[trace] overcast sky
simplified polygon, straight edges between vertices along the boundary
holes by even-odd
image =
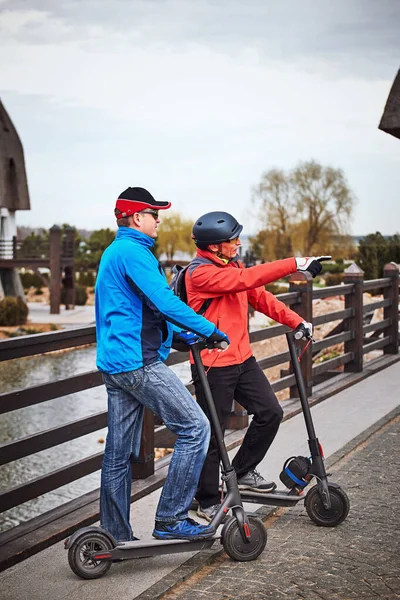
[[[18,212],[17,224],[46,227],[67,222],[80,228],[114,227],[113,209],[116,197],[128,186],[144,186],[159,200],[171,200],[174,209],[193,219],[210,210],[228,210],[243,222],[248,233],[257,231],[257,210],[251,202],[252,187],[258,183],[263,172],[273,167],[291,169],[300,161],[312,159],[343,170],[358,200],[350,228],[354,235],[378,231],[388,235],[400,231],[400,141],[377,129],[390,88],[400,64],[400,2],[396,0],[214,0],[0,0],[0,94],[24,144],[32,210]]]

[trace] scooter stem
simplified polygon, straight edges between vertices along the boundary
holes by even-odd
[[[227,473],[233,470],[224,442],[224,436],[219,421],[213,398],[200,354],[200,350],[203,346],[200,344],[194,344],[190,347],[191,349],[198,376],[200,380],[206,401],[210,420],[216,441],[221,462],[222,462],[223,470]]]

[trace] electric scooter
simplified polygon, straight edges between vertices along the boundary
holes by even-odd
[[[313,340],[309,338],[306,346],[300,356],[294,339],[301,339],[305,336],[300,332],[288,332],[286,334],[292,367],[295,377],[308,436],[308,443],[310,451],[310,457],[290,457],[284,464],[280,479],[290,489],[282,490],[276,489],[271,492],[265,493],[240,490],[241,497],[243,502],[275,506],[295,506],[299,501],[303,501],[308,515],[318,526],[333,527],[338,525],[346,519],[350,506],[349,498],[343,489],[337,484],[328,480],[328,475],[325,470],[323,450],[316,435],[309,405],[303,376],[300,365],[301,357],[307,347]],[[315,477],[317,484],[304,493],[305,488]]]
[[[85,527],[75,532],[63,543],[68,552],[68,563],[73,572],[83,579],[94,579],[102,577],[110,568],[113,561],[125,560],[174,553],[199,551],[210,547],[219,540],[225,551],[232,559],[242,562],[254,560],[261,554],[267,544],[267,532],[261,519],[252,515],[247,515],[244,510],[235,472],[230,462],[214,403],[200,354],[201,350],[207,348],[227,348],[227,342],[209,345],[204,340],[190,346],[207,402],[210,420],[217,441],[222,467],[222,478],[226,486],[226,493],[220,508],[211,522],[216,534],[209,539],[181,540],[177,539],[167,540],[138,540],[126,542],[119,542],[106,530],[95,526]],[[221,534],[217,534],[217,528],[224,522]],[[232,515],[227,519],[228,510],[232,511]]]

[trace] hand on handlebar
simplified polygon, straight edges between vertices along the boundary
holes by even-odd
[[[324,261],[329,260],[333,257],[329,256],[319,256],[315,257],[297,257],[295,258],[298,271],[305,272],[303,271],[308,271],[312,276],[314,278],[321,272],[322,268],[321,262]]]
[[[313,327],[311,323],[304,321],[300,323],[294,331],[294,337],[297,341],[298,340],[304,339],[311,340],[313,339],[312,334],[313,336]]]
[[[183,330],[181,331],[174,331],[173,336],[173,340],[175,343],[178,342],[182,342],[188,345],[191,345],[197,343],[200,339],[200,337],[196,334],[192,332]]]
[[[211,336],[206,339],[206,343],[209,350],[216,349],[220,350],[218,351],[225,350],[229,346],[230,342],[228,336],[215,327],[214,331]]]

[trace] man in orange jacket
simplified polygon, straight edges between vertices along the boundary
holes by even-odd
[[[289,258],[245,268],[237,257],[242,227],[233,216],[224,212],[218,211],[205,214],[197,220],[193,228],[193,237],[198,250],[185,275],[185,282],[189,306],[204,316],[227,334],[231,343],[225,352],[203,351],[202,356],[221,425],[224,432],[235,398],[253,417],[251,423],[233,463],[238,479],[239,488],[260,492],[269,492],[275,489],[276,483],[265,481],[256,468],[263,458],[275,437],[283,416],[283,412],[268,380],[252,355],[248,330],[248,303],[256,310],[293,329],[302,328],[308,336],[312,336],[312,326],[265,289],[265,285],[297,271],[309,271],[314,278],[322,269],[320,261],[331,257]],[[219,507],[219,458],[215,439],[212,435],[207,456],[202,470],[196,495],[199,504],[198,515],[210,521]],[[197,401],[207,415],[206,402],[195,367],[191,365]]]

